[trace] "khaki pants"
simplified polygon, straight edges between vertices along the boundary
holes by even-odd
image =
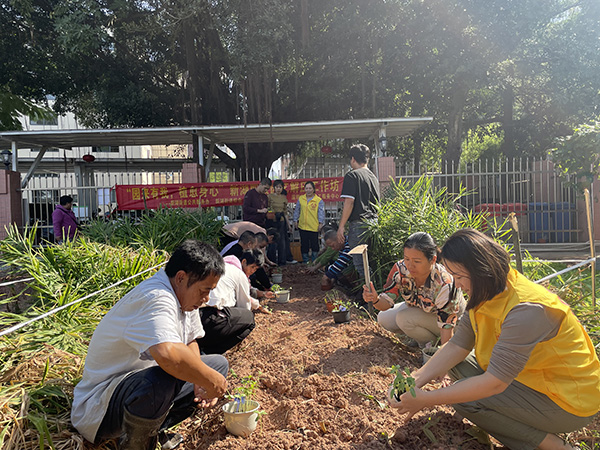
[[[587,425],[594,417],[579,417],[565,411],[544,395],[514,380],[504,392],[490,397],[471,402],[452,405],[458,413],[465,417],[493,436],[511,450],[533,450],[541,443],[548,433],[552,434],[575,431]],[[472,352],[466,360],[454,367],[449,373],[450,377],[454,380],[460,380],[485,373],[477,363],[475,357]]]
[[[440,330],[437,323],[437,314],[427,313],[420,308],[410,306],[402,302],[387,310],[379,312],[377,318],[379,324],[385,329],[394,333],[403,333],[418,342],[419,346],[424,347],[427,342],[435,343],[440,335]]]

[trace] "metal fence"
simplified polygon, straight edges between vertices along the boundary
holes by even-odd
[[[416,165],[409,162],[396,164],[396,178],[412,183],[423,175],[430,177],[437,188],[445,187],[450,193],[458,193],[461,186],[467,189],[467,194],[461,198],[460,203],[465,209],[475,211],[487,211],[492,219],[503,220],[512,212],[516,212],[523,242],[576,242],[578,237],[578,198],[568,179],[560,179],[551,161],[537,159],[481,160],[465,165],[444,164],[433,169],[425,165]],[[35,175],[23,191],[24,223],[31,225],[37,222],[40,226],[40,235],[47,239],[52,237],[51,214],[61,195],[71,195],[75,201],[74,212],[83,221],[112,214],[116,207],[116,200],[113,188],[117,184],[160,184],[181,182],[181,172],[125,172],[107,173],[95,172],[91,173],[70,173]],[[280,173],[283,178],[314,178],[343,176],[350,168],[346,158],[309,158],[302,166],[292,169],[284,164]],[[214,167],[208,175],[208,182],[224,182],[251,179],[258,180],[267,173],[263,171],[234,171],[221,167]],[[225,206],[217,208],[219,213],[234,221],[242,218],[241,206]],[[333,222],[339,219],[341,212],[341,202],[326,202],[327,221]],[[136,215],[140,212],[130,211],[129,215]]]

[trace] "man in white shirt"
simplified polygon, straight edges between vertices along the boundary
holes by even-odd
[[[266,311],[260,304],[258,298],[271,298],[275,295],[271,291],[266,292],[251,288],[248,277],[254,273],[264,262],[264,256],[259,249],[243,252],[241,261],[235,256],[225,256],[225,274],[221,277],[215,289],[211,291],[207,305],[199,309],[200,318],[206,334],[197,341],[202,353],[213,354],[222,354],[243,340],[251,333],[255,326],[254,310]]]
[[[155,450],[159,431],[173,426],[191,415],[198,406],[213,407],[226,390],[227,360],[220,355],[201,356],[195,339],[202,337],[204,332],[196,310],[208,300],[209,293],[217,284],[225,269],[223,259],[212,246],[196,241],[188,240],[175,250],[165,268],[141,283],[115,304],[98,325],[91,340],[82,379],[75,388],[71,417],[73,425],[88,441],[97,443],[103,439],[118,438],[120,450]]]

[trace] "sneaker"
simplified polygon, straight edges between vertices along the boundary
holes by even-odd
[[[287,264],[292,264],[290,265],[296,264],[299,262],[295,260],[289,260],[291,261],[287,261]]]
[[[159,442],[163,450],[169,450],[174,449],[180,445],[184,440],[183,436],[178,433],[172,433],[164,431],[159,432]]]

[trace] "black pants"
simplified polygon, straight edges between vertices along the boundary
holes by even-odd
[[[301,254],[308,254],[309,249],[311,249],[315,257],[319,250],[319,233],[316,231],[310,231],[299,229],[300,236],[301,242]]]
[[[113,393],[103,420],[96,435],[96,443],[103,439],[118,438],[123,434],[123,416],[126,408],[134,416],[150,419],[157,419],[170,409],[169,414],[160,428],[162,430],[173,426],[191,416],[197,408],[194,398],[194,384],[175,378],[158,366],[154,366],[131,374],[121,381]],[[201,357],[203,362],[226,377],[230,366],[226,358],[220,355],[206,355]]]
[[[196,340],[202,352],[208,354],[222,354],[246,338],[252,331],[255,327],[254,313],[246,308],[232,307],[227,307],[220,310],[213,307],[204,307],[199,309],[200,316],[205,332],[205,337]]]
[[[260,267],[250,278],[251,285],[256,288],[260,290],[267,291],[271,289],[271,283],[268,275],[264,268]]]

